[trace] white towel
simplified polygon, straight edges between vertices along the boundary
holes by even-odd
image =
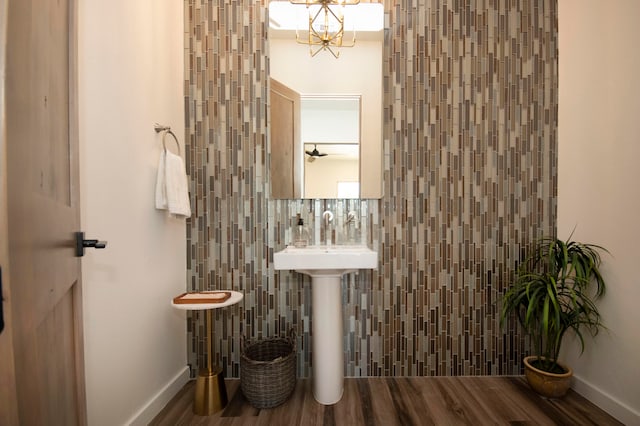
[[[172,214],[187,217],[191,216],[190,204],[188,190],[188,181],[184,164],[181,157],[163,149],[160,156],[156,185],[156,209],[168,210]]]
[[[166,157],[165,153],[166,151],[162,149],[160,156],[158,166],[156,184],[155,204],[156,208],[162,210],[166,210],[168,206],[166,192],[166,178],[165,167],[166,163],[165,159]]]

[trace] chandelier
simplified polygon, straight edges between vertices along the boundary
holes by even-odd
[[[290,0],[290,4],[301,5],[305,5],[309,11],[308,24],[308,37],[301,37],[296,29],[296,41],[301,44],[308,44],[310,47],[310,54],[312,57],[323,50],[329,51],[336,59],[340,56],[337,49],[343,47],[353,47],[355,44],[355,30],[354,28],[352,40],[345,42],[344,37],[345,29],[343,7],[346,6],[359,4],[361,0]]]

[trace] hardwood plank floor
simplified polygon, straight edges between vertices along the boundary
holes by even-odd
[[[532,392],[523,377],[413,377],[409,378],[346,378],[343,399],[333,406],[324,406],[316,402],[313,397],[310,379],[298,380],[295,390],[290,399],[280,406],[270,409],[256,409],[248,403],[241,392],[239,379],[226,379],[229,403],[225,409],[211,416],[198,416],[193,413],[194,381],[190,381],[155,418],[150,424],[155,426],[194,425],[275,425],[296,426],[364,425],[368,426],[455,425],[622,425],[612,417],[572,390],[561,400],[546,400]]]

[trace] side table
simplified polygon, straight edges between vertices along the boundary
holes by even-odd
[[[213,365],[213,326],[212,313],[214,309],[221,308],[235,304],[239,302],[243,299],[243,294],[236,291],[225,291],[232,294],[227,300],[221,302],[207,303],[209,302],[176,303],[172,301],[172,306],[178,309],[185,310],[204,310],[206,313],[206,327],[207,363],[205,368],[199,368],[196,386],[194,404],[194,413],[198,415],[205,416],[213,414],[223,409],[228,402],[226,388],[221,367]]]

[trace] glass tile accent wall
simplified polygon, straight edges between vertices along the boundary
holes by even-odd
[[[311,279],[294,272],[273,270],[273,253],[288,244],[296,213],[303,214],[317,240],[321,212],[330,208],[341,221],[348,211],[356,211],[361,224],[363,241],[379,253],[378,270],[350,274],[342,278],[346,376],[492,375],[521,373],[521,360],[530,346],[514,321],[499,327],[499,300],[528,244],[540,236],[556,233],[558,61],[557,0],[385,0],[384,109],[384,197],[380,200],[275,200],[270,198],[268,120],[269,50],[267,1],[185,0],[185,63],[186,158],[194,214],[187,223],[188,266],[186,290],[236,290],[245,294],[241,304],[215,311],[214,348],[217,363],[224,368],[226,377],[238,377],[242,340],[283,335],[293,328],[297,334],[298,376],[311,376]],[[188,317],[189,359],[193,367],[206,361],[204,315],[195,312]]]

